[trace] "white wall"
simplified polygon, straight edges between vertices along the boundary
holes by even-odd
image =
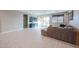
[[[74,19],[69,22],[69,24],[74,26],[79,29],[79,10],[75,10],[74,13],[73,17],[74,15]]]
[[[1,18],[0,20],[0,33],[1,31]]]
[[[0,15],[1,27],[1,32],[5,32],[18,30],[23,29],[23,13],[19,12],[20,11],[10,10],[3,10],[5,11],[0,11]]]

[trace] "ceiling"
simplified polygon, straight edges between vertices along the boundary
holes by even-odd
[[[63,12],[67,10],[21,10],[21,12],[23,12],[25,14],[33,15],[37,16],[42,15],[51,14],[59,12]]]

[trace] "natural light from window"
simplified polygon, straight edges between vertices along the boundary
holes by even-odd
[[[49,25],[50,17],[48,16],[41,16],[39,17],[38,18],[38,28],[47,28]]]

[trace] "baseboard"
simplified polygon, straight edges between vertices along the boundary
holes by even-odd
[[[23,30],[23,28],[19,29],[15,29],[10,31],[1,32],[1,34],[3,34],[11,32]]]

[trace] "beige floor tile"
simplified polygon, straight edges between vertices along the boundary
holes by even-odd
[[[41,33],[39,29],[24,29],[24,30],[12,32],[7,33],[3,34],[0,34],[0,48],[72,48],[79,47],[74,45],[58,40],[57,40],[53,38],[46,37],[41,35]]]

